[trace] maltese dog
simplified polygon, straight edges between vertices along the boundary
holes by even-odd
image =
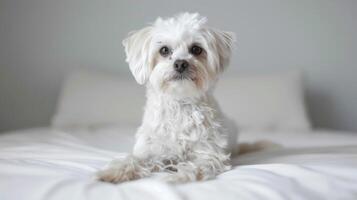
[[[225,69],[229,62],[234,41],[234,33],[223,31],[207,26],[205,18],[196,13],[184,13],[168,19],[158,18],[152,25],[131,33],[123,42],[125,48],[126,60],[135,79],[140,84],[146,86],[147,101],[142,122],[136,133],[136,143],[132,153],[123,159],[112,161],[107,168],[97,173],[98,180],[115,183],[138,179],[149,176],[154,172],[167,172],[163,179],[172,183],[178,183],[211,179],[231,168],[230,155],[237,150],[237,130],[235,124],[223,115],[212,93],[219,76]]]

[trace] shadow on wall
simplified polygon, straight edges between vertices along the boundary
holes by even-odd
[[[333,100],[331,96],[327,91],[315,90],[306,89],[305,94],[306,104],[310,119],[312,124],[314,128],[320,128],[337,129],[344,130],[344,128],[339,126],[341,125],[336,121],[336,116],[337,112],[335,108],[336,108],[336,104]]]

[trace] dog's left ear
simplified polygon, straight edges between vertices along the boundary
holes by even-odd
[[[133,32],[129,34],[128,38],[124,39],[122,42],[125,48],[126,60],[129,64],[130,69],[136,81],[141,85],[145,84],[149,78],[151,69],[150,66],[150,44],[152,36],[151,31],[152,33],[152,27],[150,26],[137,31]]]
[[[213,28],[209,28],[208,30],[213,47],[217,52],[218,56],[219,57],[215,59],[214,66],[216,66],[215,72],[223,72],[229,63],[231,55],[235,40],[235,34],[232,32],[218,30]]]

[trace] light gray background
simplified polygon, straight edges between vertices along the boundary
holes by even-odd
[[[310,114],[314,125],[318,127],[357,131],[357,79],[357,1],[353,0],[229,0],[211,1],[204,0],[196,1],[190,0],[170,1],[128,0],[122,1],[114,0],[0,0],[0,130],[6,130],[29,127],[47,125],[53,113],[61,84],[66,73],[77,67],[95,67],[120,71],[128,74],[128,68],[124,61],[124,54],[121,41],[129,31],[143,27],[147,23],[152,21],[158,16],[168,16],[183,11],[197,11],[208,17],[211,25],[236,32],[238,41],[230,71],[241,73],[257,73],[297,69],[301,70],[306,74],[307,100]]]

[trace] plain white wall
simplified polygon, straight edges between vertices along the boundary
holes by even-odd
[[[230,71],[240,73],[260,73],[296,69],[302,70],[306,74],[307,99],[312,120],[315,126],[320,127],[357,131],[357,78],[357,1],[353,0],[234,0],[209,1],[205,0],[194,1],[190,0],[173,1],[115,0],[60,0],[0,0],[0,130],[47,125],[53,113],[61,84],[65,75],[75,67],[95,67],[116,70],[129,74],[128,68],[124,61],[124,54],[121,41],[129,31],[140,28],[158,16],[167,16],[184,11],[196,11],[208,17],[210,25],[236,32],[238,41]]]

